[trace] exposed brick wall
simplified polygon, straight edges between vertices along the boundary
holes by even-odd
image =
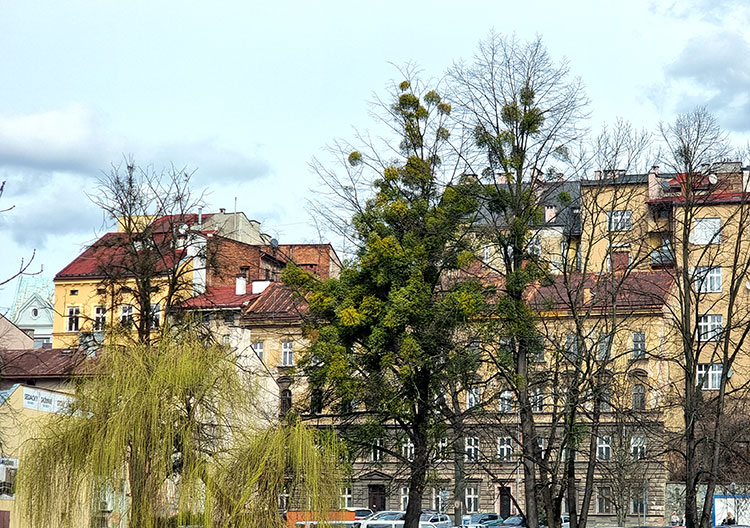
[[[235,284],[236,277],[241,273],[241,268],[247,268],[246,274],[248,282],[256,280],[278,280],[284,264],[276,262],[271,257],[264,257],[263,246],[251,245],[224,238],[213,238],[210,243],[207,282],[208,287],[231,286]]]
[[[285,244],[278,247],[280,253],[300,266],[317,275],[324,280],[337,276],[340,266],[331,245],[329,244]]]

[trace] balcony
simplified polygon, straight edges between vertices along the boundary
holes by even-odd
[[[650,256],[650,263],[652,268],[660,268],[671,267],[675,265],[675,258],[674,253],[671,248],[666,248],[662,247],[651,251]]]

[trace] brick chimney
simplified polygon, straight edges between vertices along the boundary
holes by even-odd
[[[236,282],[235,295],[245,295],[247,292],[247,280],[245,275],[236,275]]]

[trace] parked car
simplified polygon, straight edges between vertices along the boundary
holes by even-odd
[[[484,524],[488,521],[493,521],[498,520],[502,521],[502,519],[497,513],[491,512],[478,512],[475,513],[463,515],[462,520],[462,525],[467,525]]]
[[[373,515],[373,511],[368,508],[346,508],[347,511],[353,511],[355,514],[355,520],[365,519]]]
[[[383,519],[379,520],[372,520],[369,519],[361,521],[360,528],[403,528],[404,524],[404,520],[387,520]],[[430,522],[420,521],[419,524],[419,528],[443,528],[442,525],[438,527],[434,524]]]
[[[500,526],[511,527],[525,528],[526,526],[525,518],[522,516],[511,516],[504,520]]]
[[[332,528],[354,528],[355,521],[349,520],[336,520],[334,521],[327,521],[326,526]],[[316,521],[300,521],[295,523],[295,528],[317,528],[318,522]]]
[[[445,514],[434,512],[423,512],[420,517],[420,523],[424,522],[428,522],[434,525],[438,528],[452,528],[452,523],[449,517]]]

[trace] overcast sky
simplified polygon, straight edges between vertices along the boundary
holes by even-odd
[[[264,230],[286,243],[318,240],[305,209],[305,199],[317,182],[307,163],[335,138],[352,138],[352,126],[365,129],[372,124],[367,103],[398,75],[393,64],[418,63],[427,77],[439,77],[453,61],[471,57],[479,41],[492,30],[527,40],[540,33],[553,59],[568,59],[573,73],[582,79],[591,102],[592,128],[621,116],[646,129],[704,103],[739,140],[745,141],[750,125],[750,44],[746,36],[750,11],[745,2],[724,0],[533,1],[319,1],[252,2],[130,1],[0,1],[0,181],[8,180],[0,208],[15,207],[0,216],[0,278],[7,276],[36,249],[35,263],[51,278],[102,231],[102,217],[85,196],[99,173],[129,154],[139,163],[161,167],[170,163],[196,169],[195,184],[208,190],[209,210],[235,207],[263,223]],[[0,308],[10,306],[15,283],[0,291]]]

